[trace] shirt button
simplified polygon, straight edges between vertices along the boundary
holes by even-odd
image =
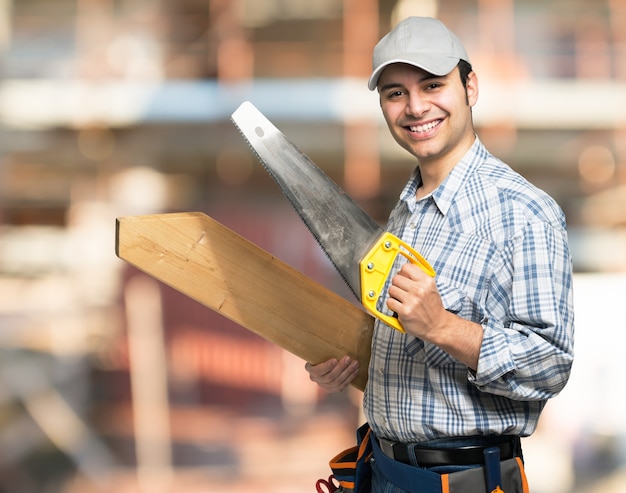
[[[413,230],[416,229],[417,226],[415,222],[412,222],[409,224],[409,228]]]

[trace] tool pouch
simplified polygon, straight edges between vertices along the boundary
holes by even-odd
[[[450,473],[440,473],[399,463],[382,457],[401,470],[382,471],[397,486],[407,491],[418,493],[426,492],[441,493],[530,493],[522,459],[518,457],[501,461],[500,465],[501,469],[502,484],[499,491],[487,492],[484,466]],[[370,493],[371,487],[371,471],[370,460],[373,454],[371,431],[367,422],[357,430],[357,445],[341,452],[332,459],[329,464],[333,472],[333,476],[339,483],[338,493]],[[379,467],[384,466],[378,461]]]
[[[524,469],[522,458],[516,457],[514,458],[505,460],[500,463],[502,482],[501,489],[497,489],[492,492],[487,491],[486,487],[484,467],[475,468],[441,475],[441,489],[442,493],[472,493],[476,492],[499,493],[529,493],[528,485]]]
[[[371,488],[371,474],[370,461],[372,454],[372,448],[370,440],[371,436],[370,426],[366,423],[357,430],[357,445],[343,451],[330,460],[329,464],[333,472],[335,479],[339,482],[340,486],[339,491],[347,493],[369,493]]]
[[[410,493],[494,493],[487,490],[486,471],[484,466],[450,472],[444,472],[443,468],[423,468],[403,463],[390,458],[381,451],[376,439],[372,436],[371,443],[376,461],[376,468],[385,479],[401,490]],[[495,493],[529,493],[528,485],[521,456],[500,461],[501,484],[499,492],[497,487]]]

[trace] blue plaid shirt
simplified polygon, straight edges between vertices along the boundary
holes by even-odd
[[[411,245],[429,261],[436,271],[437,287],[447,310],[482,325],[484,333],[477,371],[472,371],[436,346],[397,331],[378,321],[375,327],[367,388],[364,397],[364,410],[367,419],[378,436],[401,442],[418,442],[437,438],[492,434],[531,435],[545,403],[562,389],[568,380],[573,359],[573,316],[572,265],[568,246],[564,214],[554,200],[490,154],[477,138],[473,146],[439,187],[430,195],[418,201],[416,191],[421,182],[419,170],[415,171],[390,216],[387,229]]]

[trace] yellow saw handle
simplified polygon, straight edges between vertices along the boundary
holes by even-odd
[[[376,306],[392,267],[398,255],[402,255],[409,261],[418,266],[427,274],[434,278],[436,272],[421,255],[409,245],[389,232],[385,232],[359,263],[361,280],[361,294],[362,304],[370,313],[402,333],[406,333],[398,319],[380,312]]]

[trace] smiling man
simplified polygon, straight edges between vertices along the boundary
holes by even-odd
[[[488,152],[474,132],[471,109],[478,101],[478,80],[460,40],[437,19],[413,17],[404,20],[375,46],[369,89],[378,91],[382,112],[395,141],[417,159],[416,166],[389,218],[387,229],[419,251],[438,272],[434,280],[412,264],[398,265],[386,290],[385,304],[398,317],[407,333],[401,333],[377,320],[363,408],[372,433],[371,492],[442,492],[444,482],[454,492],[492,491],[489,479],[501,475],[506,493],[528,491],[523,472],[520,438],[532,434],[547,400],[560,393],[569,378],[573,357],[573,312],[572,269],[564,214],[554,200]],[[359,372],[358,363],[347,357],[305,367],[313,380],[330,392],[342,391]],[[497,461],[483,459],[489,449],[500,455]]]

